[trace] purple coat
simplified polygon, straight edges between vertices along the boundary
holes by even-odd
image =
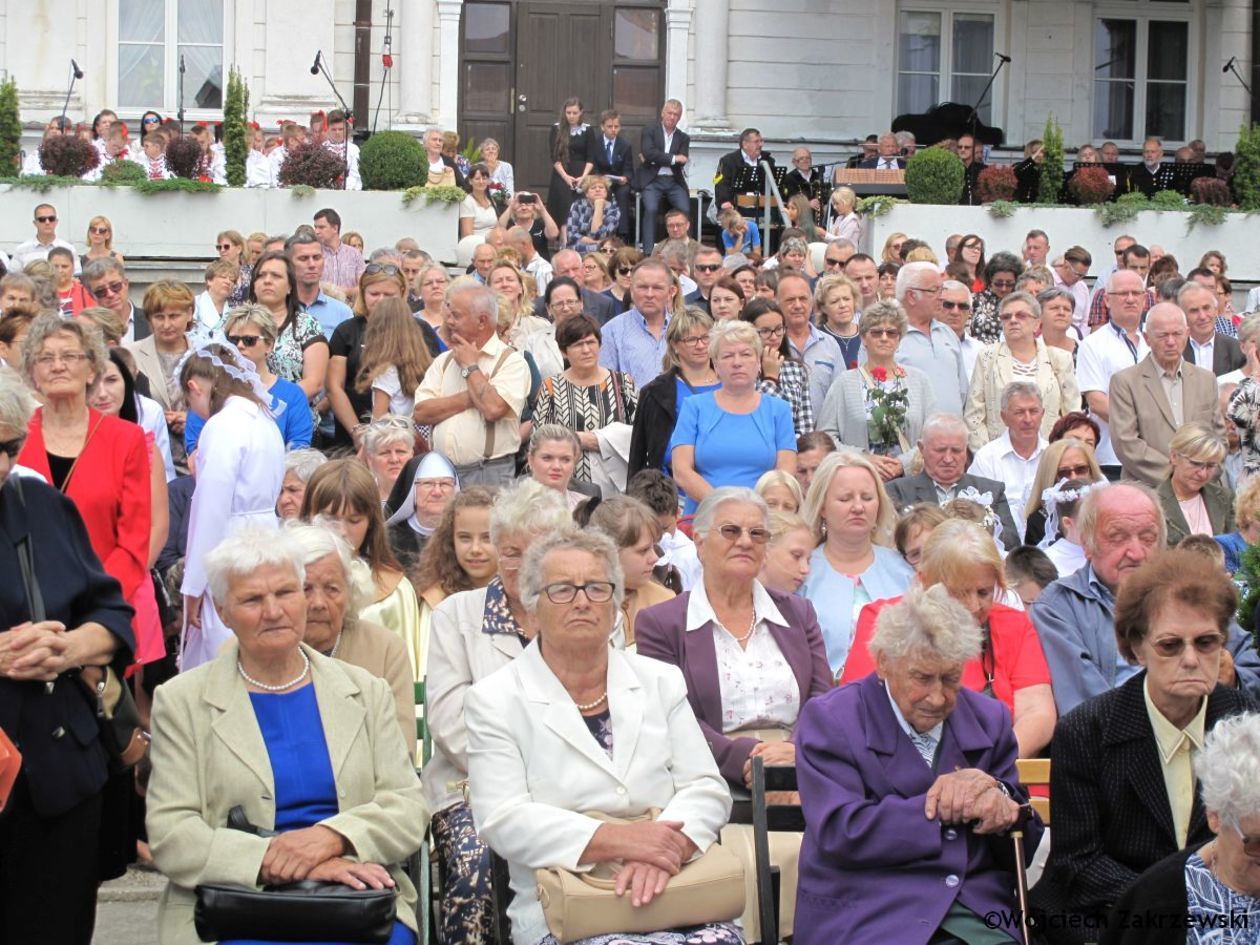
[[[687,592],[671,600],[640,611],[635,620],[636,653],[678,666],[683,672],[687,686],[688,700],[724,777],[733,784],[743,785],[743,766],[758,739],[747,737],[730,738],[723,734],[721,694],[713,636],[710,630],[685,631],[686,615],[691,594]],[[818,621],[812,604],[802,598],[766,590],[789,626],[768,623],[769,629],[797,680],[802,708],[811,697],[830,691],[832,678]]]
[[[794,942],[798,945],[926,945],[956,899],[982,918],[993,910],[1015,911],[1012,842],[1004,836],[979,836],[962,827],[924,819],[925,794],[937,778],[898,724],[882,682],[875,673],[811,701],[803,710],[796,732],[798,782],[807,827],[800,855]],[[998,700],[963,689],[945,725],[938,756],[938,773],[976,767],[1003,781],[1021,802],[1027,799],[1017,784],[1016,744],[1009,712]],[[1043,830],[1039,821],[1026,825],[1025,855],[1030,859]],[[1018,926],[1002,927],[1016,938]]]

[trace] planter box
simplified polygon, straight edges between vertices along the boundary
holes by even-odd
[[[1195,267],[1204,253],[1213,248],[1224,253],[1228,260],[1228,276],[1233,284],[1260,282],[1260,252],[1255,243],[1256,219],[1246,215],[1231,212],[1220,226],[1198,225],[1189,229],[1190,214],[1176,211],[1141,211],[1133,220],[1105,227],[1094,210],[1074,208],[1020,208],[1007,218],[992,217],[985,207],[914,204],[897,204],[885,215],[867,222],[864,250],[877,258],[888,236],[897,231],[927,241],[938,254],[943,252],[945,241],[950,234],[978,233],[985,241],[986,257],[1001,249],[1020,255],[1026,234],[1032,229],[1045,230],[1051,243],[1051,259],[1073,245],[1082,245],[1093,257],[1092,273],[1098,273],[1113,262],[1112,242],[1120,235],[1129,234],[1145,245],[1157,244],[1176,257],[1183,274]],[[1236,307],[1241,293],[1236,293]]]
[[[343,230],[362,233],[368,252],[409,236],[438,261],[454,263],[458,232],[458,204],[430,203],[420,199],[405,207],[400,192],[321,190],[302,198],[287,190],[225,188],[216,193],[163,193],[144,195],[129,188],[93,186],[54,188],[43,194],[25,188],[0,185],[0,246],[8,249],[33,237],[33,208],[42,201],[53,204],[59,212],[58,236],[83,247],[89,219],[98,214],[108,217],[114,227],[115,247],[129,259],[214,259],[215,237],[222,230],[236,229],[246,236],[257,231],[272,235],[292,233],[300,224],[312,224],[314,212],[329,207],[341,214]]]

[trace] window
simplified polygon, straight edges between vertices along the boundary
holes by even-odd
[[[1151,5],[1157,11],[1152,17],[1104,16],[1095,22],[1095,67],[1093,125],[1094,137],[1136,143],[1152,135],[1167,141],[1186,141],[1189,116],[1188,78],[1190,74],[1188,20],[1163,18],[1160,13],[1177,5],[1165,2]]]
[[[118,0],[118,55],[117,104],[124,108],[150,108],[172,112],[178,107],[180,68],[183,63],[184,106],[187,110],[219,109],[223,106],[225,13],[224,0]]]
[[[899,15],[898,32],[898,81],[897,110],[899,114],[925,112],[944,100],[970,105],[975,103],[989,80],[994,62],[995,17],[989,13],[940,10],[902,10]],[[978,112],[979,119],[986,124],[992,124],[993,96],[991,91]]]

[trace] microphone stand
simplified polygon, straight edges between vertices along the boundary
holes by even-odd
[[[393,62],[392,51],[392,22],[394,15],[392,8],[392,0],[387,0],[385,33],[383,39],[383,68],[380,91],[378,95],[378,100],[373,119],[371,132],[375,134],[377,127],[382,102],[388,85],[388,81]],[[392,114],[392,94],[391,90],[391,108],[390,117]],[[392,116],[387,120],[392,124]]]
[[[317,64],[319,73],[323,75],[340,105],[343,113],[346,117],[348,125],[351,115],[350,110],[327,69],[322,55],[319,55]],[[346,177],[348,177],[348,150],[352,135],[347,127],[346,138],[344,145],[343,164],[342,189],[346,188]]]
[[[1227,71],[1232,72],[1240,84],[1248,94],[1248,95],[1253,97],[1252,91],[1248,84],[1243,79],[1241,75],[1237,70],[1233,59],[1231,59],[1227,66]]]
[[[186,69],[185,58],[181,52],[179,60],[178,74],[178,107],[177,116],[180,127],[180,135],[183,136],[184,130],[185,111],[184,100],[184,81]]]
[[[965,124],[966,130],[974,135],[978,116],[978,111],[984,102],[1002,69],[1011,59],[999,53],[994,53],[1000,60],[976,102],[972,107]]]
[[[72,62],[72,70],[71,77],[61,115],[61,119],[59,126],[63,134],[65,133],[66,117],[69,102],[75,82],[82,74],[80,70],[74,67]]]

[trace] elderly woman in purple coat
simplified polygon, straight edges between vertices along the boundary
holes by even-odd
[[[925,591],[915,588],[882,612],[870,644],[878,671],[805,704],[796,731],[798,781],[807,828],[800,856],[794,945],[932,945],[961,942],[971,945],[1002,945],[1023,939],[1017,922],[1002,919],[1015,913],[1012,843],[1004,833],[1026,819],[1024,851],[1031,858],[1043,830],[1016,781],[1017,747],[1008,710],[998,700],[961,688],[962,665],[980,652],[981,634],[968,612],[939,585]]]

